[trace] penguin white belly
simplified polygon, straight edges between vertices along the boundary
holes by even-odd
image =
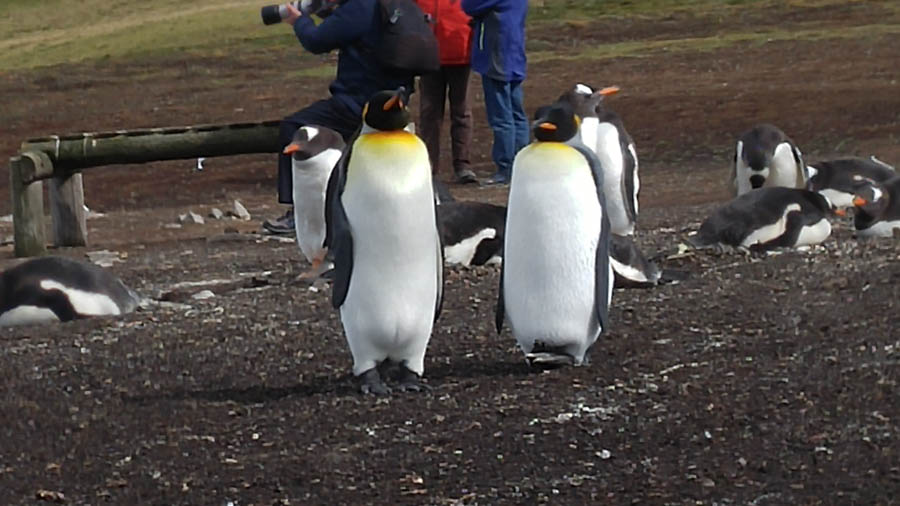
[[[448,264],[459,264],[469,266],[481,242],[486,239],[492,239],[496,237],[496,229],[488,227],[481,230],[476,234],[461,241],[455,244],[444,247],[444,261]]]
[[[798,180],[798,168],[790,143],[781,143],[776,148],[772,157],[772,165],[764,186],[770,187],[775,186],[794,188],[799,187]]]
[[[354,361],[353,372],[357,376],[385,359],[402,362],[412,371],[421,375],[424,370],[424,355],[431,334],[438,293],[438,280],[440,265],[440,243],[436,226],[434,202],[428,158],[424,145],[416,138],[415,148],[398,150],[399,155],[375,149],[354,149],[342,198],[353,239],[353,265],[346,299],[339,311]]]
[[[504,308],[514,335],[525,353],[530,353],[536,341],[555,347],[564,347],[579,363],[585,352],[597,339],[601,330],[595,308],[595,262],[603,211],[600,207],[593,178],[586,160],[571,147],[554,143],[538,143],[526,147],[516,159],[510,191],[504,253]]]
[[[794,246],[802,246],[819,244],[826,240],[831,235],[832,229],[830,222],[824,217],[815,224],[803,226]]]
[[[52,280],[45,279],[40,282],[40,287],[45,290],[58,290],[64,293],[77,314],[83,316],[93,316],[120,315],[121,311],[118,305],[112,298],[105,294],[101,293],[89,292],[69,287]]]
[[[819,190],[819,193],[825,196],[835,207],[842,208],[852,207],[853,205],[854,194],[837,190],[830,188]]]
[[[333,168],[341,156],[341,152],[336,149],[328,149],[306,160],[292,160],[294,216],[296,237],[300,250],[308,261],[312,262],[315,257],[321,254],[326,233],[325,220],[325,203],[327,183]]]
[[[788,213],[801,210],[800,204],[792,203],[786,206],[782,215],[776,222],[762,226],[748,234],[741,243],[741,246],[748,247],[758,244],[766,243],[779,237],[785,233]]]
[[[633,198],[633,196],[623,194],[626,187],[623,180],[624,176],[624,158],[621,147],[618,131],[615,126],[609,123],[604,122],[597,125],[596,153],[602,164],[604,176],[604,186],[603,191],[606,198],[608,214],[612,233],[623,235],[631,235],[634,231],[634,223],[631,219],[627,210],[625,200]]]
[[[893,221],[881,221],[877,222],[870,227],[865,229],[859,229],[856,231],[858,235],[866,237],[893,237],[896,230],[900,230],[900,220],[895,220]]]
[[[56,322],[60,320],[53,311],[47,308],[27,305],[15,307],[1,314],[0,315],[0,326],[7,326],[30,325],[51,322]]]

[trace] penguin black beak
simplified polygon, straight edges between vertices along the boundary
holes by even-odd
[[[383,107],[383,111],[387,111],[393,108],[404,108],[404,98],[407,95],[405,87],[400,87],[394,92],[393,96],[386,101]]]
[[[283,149],[283,154],[288,155],[290,155],[300,150],[301,149],[298,143],[292,143],[288,145]]]
[[[855,197],[852,202],[854,205],[858,207],[866,205],[868,201],[861,197]]]

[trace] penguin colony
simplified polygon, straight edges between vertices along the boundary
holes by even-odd
[[[388,395],[393,389],[419,391],[430,389],[423,381],[425,352],[442,307],[444,264],[476,265],[501,264],[495,322],[498,334],[507,323],[527,362],[536,368],[586,364],[601,334],[609,329],[613,287],[649,287],[673,279],[641,253],[632,238],[637,227],[639,186],[637,150],[620,117],[604,104],[604,99],[620,91],[617,87],[596,88],[579,83],[536,112],[532,126],[533,142],[516,154],[507,206],[455,199],[444,184],[433,178],[424,143],[409,130],[408,92],[404,88],[376,93],[364,107],[361,127],[347,144],[335,131],[314,124],[301,127],[283,152],[292,156],[297,245],[312,267],[300,277],[314,279],[332,270],[332,304],[339,314],[362,393]],[[831,218],[853,208],[858,236],[893,236],[900,227],[900,178],[893,167],[875,158],[844,158],[805,165],[800,148],[777,126],[760,123],[737,139],[730,181],[735,197],[714,211],[686,241],[695,248],[742,248],[759,251],[819,244],[831,236]],[[142,299],[111,273],[93,265],[60,257],[46,257],[24,262],[0,274],[0,326],[125,314],[136,309]]]

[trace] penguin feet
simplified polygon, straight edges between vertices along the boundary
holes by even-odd
[[[539,352],[535,353],[528,353],[525,357],[530,367],[537,369],[554,369],[566,366],[571,366],[575,364],[573,357],[567,354],[548,352]]]
[[[382,380],[377,368],[373,367],[359,375],[360,381],[360,392],[367,395],[370,394],[380,396],[391,395],[391,390]]]
[[[405,392],[413,391],[416,392],[429,392],[433,389],[429,385],[422,383],[420,376],[406,367],[405,365],[401,365],[400,368],[398,389]]]

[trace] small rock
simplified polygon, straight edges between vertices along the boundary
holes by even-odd
[[[162,225],[163,228],[172,229],[179,229],[183,226],[179,223],[167,223]]]
[[[177,218],[177,222],[182,224],[187,222],[188,218],[188,214],[179,214]]]
[[[214,219],[219,220],[224,218],[224,213],[219,209],[214,207],[210,210],[209,217]]]
[[[188,216],[190,221],[195,224],[199,224],[201,225],[205,223],[205,222],[204,218],[200,215],[192,211],[189,211]]]
[[[118,252],[106,250],[101,250],[99,251],[87,252],[86,255],[91,262],[102,267],[111,267],[116,262],[123,262]]]
[[[241,220],[248,221],[252,218],[250,214],[240,201],[234,200],[233,204],[233,208],[232,215]]]
[[[215,297],[215,294],[210,290],[206,289],[192,295],[191,298],[197,300],[203,300]]]

